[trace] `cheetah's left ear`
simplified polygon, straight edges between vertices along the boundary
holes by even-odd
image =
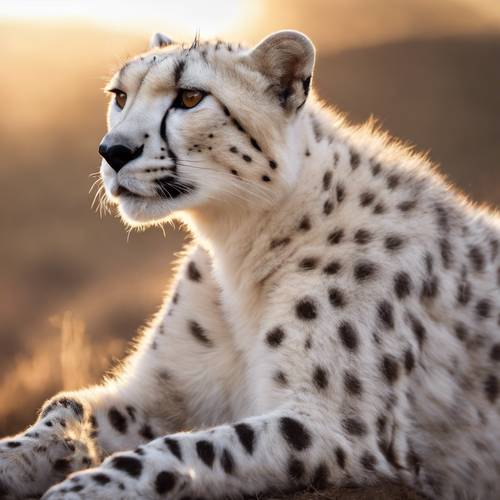
[[[250,64],[271,80],[272,88],[284,109],[291,111],[300,109],[305,102],[309,92],[315,57],[315,49],[313,44],[307,36],[297,31],[287,30],[273,33],[260,42],[248,55]]]
[[[156,32],[158,33],[153,34],[150,40],[149,45],[149,49],[161,48],[172,44],[173,42],[170,38],[162,33]]]

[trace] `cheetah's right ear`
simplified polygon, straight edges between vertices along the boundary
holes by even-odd
[[[260,42],[248,55],[250,64],[271,80],[272,88],[284,109],[291,111],[300,109],[305,102],[309,92],[315,57],[315,49],[313,44],[307,36],[297,31],[287,30],[273,33]]]
[[[149,45],[149,49],[161,48],[172,44],[173,42],[170,38],[162,33],[156,32],[158,33],[153,34],[150,40]]]

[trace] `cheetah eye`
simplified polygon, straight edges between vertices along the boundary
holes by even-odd
[[[126,103],[127,99],[127,94],[124,92],[118,89],[113,89],[109,91],[115,95],[115,103],[121,111],[124,107]]]
[[[205,95],[202,91],[198,90],[190,89],[181,89],[179,95],[179,107],[186,109],[193,108],[201,102]]]

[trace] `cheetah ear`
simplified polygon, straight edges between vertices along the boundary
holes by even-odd
[[[152,49],[165,47],[172,44],[173,42],[170,38],[163,34],[164,33],[157,33],[153,34],[150,40],[149,45],[149,49]]]
[[[313,44],[307,36],[297,31],[287,30],[273,33],[260,42],[248,55],[251,65],[272,81],[272,88],[280,102],[281,106],[288,111],[294,111],[300,109],[305,102],[309,92],[315,57],[315,49]]]

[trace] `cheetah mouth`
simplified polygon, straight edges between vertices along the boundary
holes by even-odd
[[[168,199],[174,199],[182,195],[186,195],[191,193],[196,188],[193,184],[186,182],[182,182],[177,178],[171,175],[169,175],[158,179],[155,182],[157,195],[161,198]]]
[[[145,197],[132,191],[121,185],[118,185],[114,194],[117,197],[139,198],[143,198]]]

